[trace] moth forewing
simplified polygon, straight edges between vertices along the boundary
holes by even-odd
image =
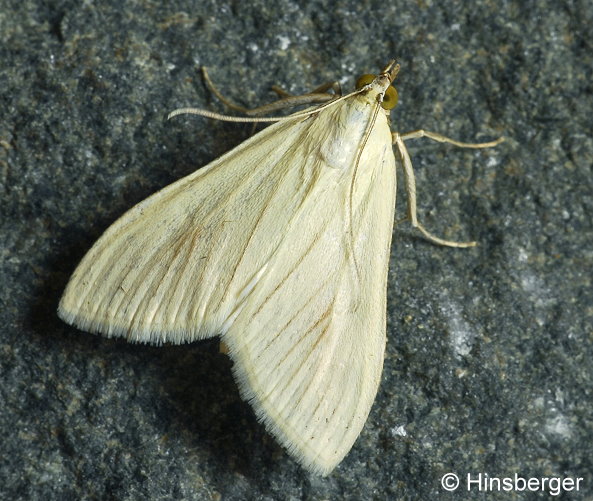
[[[359,142],[365,133],[360,133],[362,112],[370,119],[373,109],[360,97],[319,113],[310,131],[315,138],[325,133],[326,139],[310,153],[308,168],[316,177],[286,233],[286,245],[281,245],[268,264],[270,270],[247,300],[236,320],[223,337],[235,362],[234,369],[243,397],[251,402],[258,416],[286,448],[309,469],[325,474],[331,471],[350,449],[365,422],[376,393],[382,367],[385,342],[385,291],[395,196],[395,162],[390,143],[390,133],[384,113],[368,134],[367,145],[358,159],[353,154],[348,161],[335,155],[328,164],[327,152],[348,140],[348,134],[357,134]],[[352,219],[354,242],[349,246],[349,191],[357,160],[359,164],[353,187]],[[312,145],[305,143],[300,147],[308,151]],[[365,272],[357,274],[356,265]]]
[[[166,342],[180,343],[217,335],[230,314],[236,309],[238,300],[274,251],[281,234],[272,234],[258,243],[260,253],[248,273],[236,274],[248,242],[252,241],[253,235],[265,206],[286,179],[283,158],[306,131],[307,125],[300,122],[274,124],[205,167],[164,188],[128,211],[106,231],[82,260],[69,282],[60,303],[58,313],[65,320],[83,329],[112,336],[123,336],[133,341],[159,343]],[[284,224],[288,216],[279,215],[278,225]]]

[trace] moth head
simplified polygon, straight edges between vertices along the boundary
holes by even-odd
[[[374,90],[380,95],[382,95],[381,104],[382,108],[386,110],[390,110],[394,108],[398,101],[398,93],[394,86],[391,85],[396,76],[399,71],[399,65],[394,63],[396,61],[390,61],[390,63],[383,69],[379,75],[365,74],[359,77],[356,83],[356,89],[364,89],[368,91]]]

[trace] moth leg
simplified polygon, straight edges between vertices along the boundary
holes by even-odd
[[[400,224],[409,220],[409,217],[407,216],[402,218],[401,218],[395,221],[394,223],[394,227]]]
[[[340,96],[342,95],[341,87],[339,81],[334,81],[332,82],[328,82],[317,87],[308,93],[306,94],[312,94],[325,93],[329,94],[328,90],[333,90],[333,95]],[[278,94],[282,98],[293,97],[294,95],[289,93],[280,87],[276,85],[272,86],[272,90]]]
[[[410,157],[403,140],[422,137],[427,137],[440,142],[450,143],[460,147],[475,148],[484,148],[494,146],[505,140],[502,137],[492,142],[480,143],[464,143],[446,137],[439,134],[421,130],[417,130],[406,134],[392,133],[393,144],[395,144],[399,153],[404,173],[404,180],[408,197],[407,212],[407,217],[397,222],[396,224],[405,220],[409,220],[412,226],[418,229],[429,241],[441,245],[460,248],[471,247],[476,245],[476,241],[464,242],[460,242],[445,240],[438,237],[427,231],[419,222],[417,218],[416,187],[415,177]]]
[[[208,88],[223,104],[229,108],[246,114],[249,110],[242,106],[236,104],[225,98],[215,86],[210,78],[206,67],[202,65],[201,69],[204,82]]]
[[[230,351],[229,347],[228,346],[225,342],[221,340],[219,344],[219,353],[226,355],[229,355]]]
[[[291,97],[294,95],[290,93],[289,93],[279,86],[275,85],[274,84],[271,88],[272,91],[276,93],[279,97],[280,98],[284,98]]]
[[[501,137],[493,141],[481,143],[466,143],[455,140],[434,132],[427,131],[420,129],[403,134],[399,134],[402,140],[426,137],[439,142],[452,144],[459,147],[466,148],[473,148],[475,149],[493,147],[504,141],[504,137]],[[394,139],[395,144],[395,133],[393,133]]]
[[[236,104],[224,97],[214,85],[208,74],[206,67],[202,67],[202,73],[205,83],[211,92],[224,104],[231,109],[238,111],[248,116],[254,116],[266,114],[282,109],[303,105],[325,103],[339,97],[334,94],[318,91],[324,87],[324,85],[308,94],[297,96],[292,96],[280,89],[281,93],[286,96],[274,102],[265,105],[250,109]]]

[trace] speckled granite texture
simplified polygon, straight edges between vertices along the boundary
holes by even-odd
[[[504,477],[583,477],[579,492],[566,492],[554,499],[591,499],[593,495],[593,267],[592,2],[574,0],[443,2],[377,1],[124,2],[24,1],[0,0],[0,385],[0,499],[15,500],[117,500],[478,499],[478,490],[447,493],[440,484],[446,472]],[[422,127],[465,140],[488,140],[504,134],[509,141],[490,151],[467,151],[419,139],[409,146],[417,173],[421,217],[427,227],[446,238],[478,239],[478,248],[460,250],[431,246],[405,224],[395,227],[388,290],[388,340],[382,384],[364,431],[343,463],[326,479],[305,473],[257,423],[249,406],[241,401],[230,372],[231,365],[214,340],[185,346],[146,347],[89,335],[63,324],[55,314],[60,295],[76,264],[99,235],[128,208],[161,187],[203,165],[248,137],[252,127],[191,117],[164,122],[164,114],[186,104],[224,111],[203,85],[195,68],[206,64],[224,94],[249,107],[271,101],[273,83],[299,93],[336,77],[348,90],[359,73],[373,72],[394,56],[403,66],[397,81],[401,103],[392,114],[395,129],[405,131]],[[548,493],[490,492],[479,499],[548,499]]]

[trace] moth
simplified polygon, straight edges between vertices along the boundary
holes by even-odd
[[[422,136],[463,147],[482,148],[497,145],[502,139],[486,143],[466,144],[422,130],[404,134],[390,132],[389,111],[397,102],[397,93],[392,83],[400,68],[392,61],[377,75],[366,75],[360,78],[355,91],[344,96],[329,91],[337,86],[325,86],[301,98],[282,94],[281,105],[316,103],[313,107],[285,116],[211,163],[159,191],[126,212],[98,240],[76,268],[61,299],[57,313],[66,322],[87,331],[144,343],[185,343],[220,335],[234,364],[233,373],[243,398],[251,404],[258,418],[295,459],[309,471],[327,475],[349,452],[365,423],[380,383],[386,340],[386,285],[396,197],[396,165],[393,144],[402,166],[407,194],[407,220],[433,243],[461,247],[475,244],[446,241],[429,233],[417,220],[414,172],[404,141]],[[171,114],[190,112],[225,120],[226,116],[202,110],[182,109]],[[241,120],[258,122],[266,119],[246,117]]]

